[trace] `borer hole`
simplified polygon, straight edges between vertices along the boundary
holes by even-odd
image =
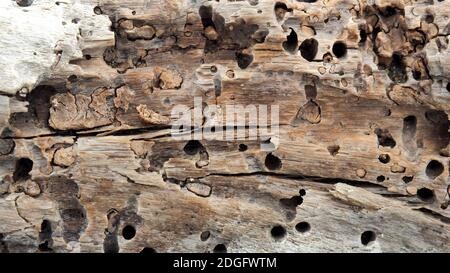
[[[218,244],[214,247],[213,252],[216,253],[226,253],[227,251],[227,249],[225,245],[223,244]]]
[[[338,58],[341,58],[346,56],[347,52],[347,47],[345,43],[341,41],[336,41],[333,45],[332,50],[333,54]]]
[[[296,224],[295,228],[298,232],[303,233],[310,231],[311,227],[309,223],[307,222],[298,222],[300,223]]]
[[[183,149],[186,154],[190,155],[194,155],[198,153],[202,146],[202,145],[199,141],[195,140],[190,140],[184,147]]]
[[[310,62],[313,61],[318,51],[318,42],[316,39],[312,38],[308,39],[307,39],[302,42],[299,48],[301,55],[303,58]]]
[[[376,240],[376,236],[375,232],[371,231],[364,231],[361,235],[361,243],[366,246],[371,242],[375,241]]]
[[[279,225],[277,225],[272,228],[270,233],[271,233],[272,238],[273,238],[278,241],[282,239],[286,236],[286,230],[283,226]]]
[[[127,240],[130,240],[134,238],[136,233],[136,229],[132,226],[130,225],[128,225],[123,228],[122,233],[123,238]]]
[[[428,164],[426,168],[426,174],[429,178],[434,179],[443,173],[444,169],[444,166],[439,161],[435,160],[431,160]]]
[[[378,158],[381,163],[386,164],[390,162],[390,156],[387,154],[380,154]]]
[[[265,165],[267,169],[272,170],[276,170],[281,169],[282,165],[281,159],[271,153],[268,153],[265,159]]]
[[[13,174],[13,179],[14,181],[25,180],[30,177],[29,173],[30,173],[33,167],[33,162],[31,159],[27,158],[20,158],[16,163],[15,170]]]
[[[205,231],[201,233],[200,237],[201,241],[205,241],[208,240],[211,234],[210,235],[210,231]]]
[[[417,194],[418,198],[425,202],[432,202],[434,199],[434,192],[430,189],[424,187],[424,188],[419,189],[417,190]]]

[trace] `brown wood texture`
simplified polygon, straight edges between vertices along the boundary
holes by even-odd
[[[17,0],[0,3],[0,134],[0,252],[316,252],[450,252],[449,168],[450,54],[450,2],[427,0],[304,0],[219,0],[215,1],[157,0]],[[189,141],[171,136],[171,126],[180,121],[171,114],[175,106],[186,105],[186,113],[195,112],[195,98],[202,100],[198,127],[209,130],[208,121],[215,119],[237,135],[233,140],[221,138],[218,132],[205,133],[201,139]],[[269,124],[280,130],[260,133],[256,139],[245,138],[245,134],[257,133],[259,125],[245,118],[236,126],[209,114],[214,109],[221,113],[229,106],[279,105],[279,119]],[[270,145],[272,150],[261,149],[261,144]]]

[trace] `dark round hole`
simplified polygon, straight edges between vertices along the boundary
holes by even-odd
[[[346,56],[347,52],[347,47],[345,43],[341,41],[336,41],[333,45],[332,50],[333,54],[338,58],[341,58]]]
[[[78,79],[76,75],[71,75],[68,77],[68,81],[71,83],[73,83],[77,81]]]
[[[213,73],[216,73],[218,71],[217,67],[213,65],[213,66],[210,67],[210,71]]]
[[[448,82],[446,86],[446,89],[449,93],[450,91],[450,82]]]
[[[200,150],[202,146],[202,145],[199,141],[195,140],[190,140],[184,147],[183,149],[185,153],[189,155],[193,155],[197,154]]]
[[[243,144],[239,144],[239,151],[242,152],[246,151],[248,149],[247,145]]]
[[[364,231],[361,235],[361,243],[366,246],[367,245],[371,242],[375,241],[376,240],[376,236],[375,232],[371,231]]]
[[[426,174],[429,178],[434,179],[443,173],[444,169],[444,166],[439,161],[435,160],[431,160],[428,164],[426,168]]]
[[[44,242],[38,245],[38,249],[41,251],[52,251],[52,250],[49,245],[49,241],[44,241]]]
[[[299,48],[301,55],[303,58],[310,62],[313,61],[318,51],[318,42],[316,39],[312,38],[308,39],[307,39],[302,42]]]
[[[412,181],[414,177],[415,176],[403,176],[402,179],[405,183],[408,183]]]
[[[236,60],[239,68],[244,69],[248,67],[253,61],[253,57],[254,58],[252,54],[249,54],[238,52],[236,54]]]
[[[33,161],[28,158],[20,158],[16,163],[15,170],[13,174],[13,179],[14,181],[25,180],[30,176],[29,174],[31,171],[33,167]]]
[[[299,192],[300,196],[305,196],[306,194],[306,190],[304,189],[300,189]]]
[[[205,241],[209,239],[210,235],[210,231],[205,231],[201,233],[200,237],[201,241]]]
[[[266,156],[265,161],[265,165],[267,169],[272,170],[276,170],[281,169],[282,165],[282,163],[280,159],[276,156],[271,153],[270,153]]]
[[[381,163],[386,164],[390,162],[390,156],[387,154],[380,154],[378,158]]]
[[[423,201],[428,202],[432,202],[434,199],[434,192],[430,189],[426,188],[422,188],[417,191],[417,196]]]
[[[227,249],[225,245],[223,244],[218,244],[214,247],[213,252],[216,253],[226,253],[227,251]]]
[[[135,237],[136,231],[136,230],[133,226],[129,225],[128,225],[123,228],[122,233],[123,238],[127,240],[130,240]]]
[[[279,240],[283,239],[286,235],[286,230],[283,226],[279,225],[275,226],[271,229],[271,235],[275,240]]]
[[[300,223],[296,224],[295,229],[299,232],[303,233],[308,232],[311,228],[310,224],[307,222],[298,222]]]
[[[296,52],[298,45],[298,40],[296,32],[291,28],[290,29],[291,33],[287,36],[287,40],[282,43],[282,45],[284,49],[285,50],[291,53],[292,53]]]
[[[156,250],[154,248],[148,247],[143,248],[140,252],[140,253],[145,254],[149,254],[156,253]]]
[[[102,14],[103,13],[102,9],[98,6],[97,5],[94,9],[94,13],[98,15]]]
[[[32,4],[34,0],[16,0],[16,2],[19,6],[24,7],[30,6]]]
[[[427,14],[424,19],[425,21],[426,22],[430,24],[433,23],[434,19],[434,16],[431,14]]]
[[[385,181],[385,176],[381,175],[376,178],[378,182],[382,182]]]
[[[89,60],[93,57],[91,55],[87,54],[83,57],[87,60]]]

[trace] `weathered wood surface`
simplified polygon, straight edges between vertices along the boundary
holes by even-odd
[[[288,1],[250,0],[246,1],[60,0],[35,0],[31,1],[1,1],[0,8],[0,141],[0,252],[139,252],[143,250],[162,252],[249,252],[253,251],[270,252],[450,252],[449,167],[450,56],[449,51],[450,5],[449,1]],[[279,105],[279,133],[267,132],[254,141],[239,137],[233,141],[207,138],[191,142],[171,137],[170,126],[179,121],[170,114],[175,105],[184,105],[193,112],[194,99],[201,97],[204,104],[199,126],[208,127],[208,112],[216,105],[223,111],[227,105]],[[253,132],[257,124],[248,121],[236,127],[236,132]],[[272,143],[273,151],[261,150],[261,143]]]

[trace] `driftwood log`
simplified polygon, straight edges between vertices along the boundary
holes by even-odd
[[[450,0],[215,0],[1,0],[0,9],[0,252],[393,252],[450,252],[449,166],[450,56]],[[263,132],[255,121],[245,117],[237,124],[213,115],[212,111],[220,112],[230,105],[266,105],[279,107],[278,119],[268,125],[274,129]],[[183,128],[185,137],[174,137],[171,127],[182,119],[173,116],[173,108],[184,104],[185,113],[200,113],[200,119]],[[235,136],[232,140],[217,137],[217,131],[206,130],[200,139],[188,138],[200,129],[211,129],[214,119]],[[258,138],[247,138],[255,132]]]

